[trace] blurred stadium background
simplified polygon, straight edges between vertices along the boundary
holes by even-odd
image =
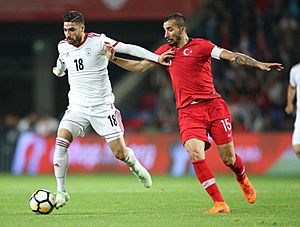
[[[67,78],[57,78],[50,72],[57,58],[57,44],[63,37],[61,18],[66,11],[79,10],[85,15],[87,30],[105,34],[113,39],[142,46],[153,51],[163,42],[162,18],[177,10],[187,16],[190,23],[190,37],[201,37],[209,39],[219,46],[245,53],[259,60],[281,62],[285,67],[285,71],[267,73],[219,61],[213,61],[215,86],[229,104],[233,118],[233,126],[236,150],[243,159],[250,173],[259,175],[263,174],[300,175],[299,161],[292,151],[291,144],[294,116],[287,116],[284,112],[290,67],[300,60],[299,44],[300,1],[296,0],[177,0],[91,0],[87,1],[77,0],[46,1],[42,0],[0,0],[0,24],[2,32],[0,38],[0,95],[1,99],[0,116],[0,173],[29,174],[52,173],[52,157],[56,129],[67,105],[67,93],[69,89]],[[121,110],[126,130],[125,136],[129,145],[134,148],[138,157],[153,174],[170,174],[174,176],[193,174],[187,155],[180,143],[179,138],[174,98],[169,78],[163,68],[141,76],[129,73],[110,63],[110,76],[116,98],[116,106]],[[127,171],[122,165],[113,158],[107,146],[94,133],[92,129],[85,139],[78,139],[70,146],[70,172],[76,173],[80,172]],[[226,173],[226,169],[214,161],[217,156],[214,145],[208,154],[211,165],[217,173]]]

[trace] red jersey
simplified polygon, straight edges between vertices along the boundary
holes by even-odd
[[[171,66],[167,67],[167,70],[171,76],[172,84],[176,100],[176,108],[179,109],[184,107],[190,104],[193,100],[198,99],[210,99],[214,98],[221,97],[219,93],[217,93],[214,86],[212,73],[211,70],[211,55],[212,51],[215,46],[214,44],[207,40],[198,38],[193,38],[183,47],[179,49],[168,44],[163,45],[154,52],[159,55],[168,50],[172,48],[175,52],[175,56],[172,60]]]

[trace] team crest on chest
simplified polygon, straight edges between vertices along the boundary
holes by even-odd
[[[91,52],[91,48],[87,48],[86,47],[85,52],[88,57],[91,56],[92,50]]]
[[[190,56],[188,55],[192,54],[192,50],[191,50],[188,48],[187,48],[183,50],[183,54],[186,56]]]

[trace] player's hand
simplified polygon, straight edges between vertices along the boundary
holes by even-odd
[[[170,49],[166,51],[159,56],[158,62],[162,65],[167,66],[171,66],[171,61],[172,63],[171,59],[174,57],[175,53],[172,49]]]
[[[107,42],[105,42],[106,52],[106,57],[111,61],[113,61],[115,57],[115,50],[111,44]]]
[[[274,70],[281,71],[284,69],[283,65],[280,63],[269,63],[259,62],[257,65],[261,70],[268,71]]]
[[[294,108],[293,104],[287,104],[286,108],[285,106],[285,111],[287,114],[291,114],[292,113]]]
[[[65,72],[64,71],[61,73],[58,72],[57,67],[53,67],[52,72],[52,73],[58,77],[62,77],[65,76]]]

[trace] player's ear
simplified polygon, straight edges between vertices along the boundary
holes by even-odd
[[[181,32],[182,33],[186,33],[186,27],[183,26],[180,28]]]
[[[85,29],[85,25],[82,25],[82,30],[84,33]]]

